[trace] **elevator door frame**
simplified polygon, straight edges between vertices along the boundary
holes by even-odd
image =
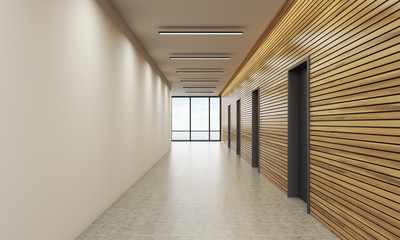
[[[240,137],[241,127],[240,125],[241,113],[240,109],[241,101],[239,98],[236,102],[236,154],[240,156],[241,139]]]
[[[291,110],[289,105],[290,101],[290,95],[291,91],[290,86],[290,73],[302,68],[302,65],[306,65],[306,70],[307,74],[306,81],[306,99],[307,103],[306,108],[306,139],[307,143],[306,154],[306,193],[307,213],[310,213],[310,59],[311,58],[307,57],[288,69],[288,197],[298,197],[298,188],[294,189],[293,173],[298,170],[297,162],[294,169],[291,165],[294,160],[290,158],[293,156],[293,149],[290,145],[291,139],[290,124],[290,120]],[[297,183],[298,177],[297,176],[298,172],[294,174],[297,178],[296,181]]]
[[[252,168],[257,168],[259,172],[260,170],[260,120],[260,90],[261,89],[257,88],[252,91]],[[257,110],[254,109],[254,93],[257,92],[257,100],[256,98],[257,104]],[[254,119],[254,115],[255,111],[257,114],[257,119]],[[257,123],[257,129],[253,128],[255,123]],[[257,147],[256,151],[255,148],[255,144]]]
[[[228,148],[231,148],[231,105],[228,105]]]

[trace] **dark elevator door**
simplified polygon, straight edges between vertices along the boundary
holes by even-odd
[[[259,167],[259,91],[258,89],[254,91],[252,93],[252,167]]]
[[[298,134],[299,139],[298,140],[299,147],[298,148],[298,173],[299,181],[298,185],[299,191],[299,196],[303,201],[307,202],[307,149],[308,145],[307,140],[307,107],[306,88],[307,72],[306,68],[302,68],[298,73],[299,78],[298,83],[299,99],[298,104],[299,102],[298,109],[299,107],[298,116],[299,125],[298,129],[299,133]]]
[[[307,194],[308,190],[307,185],[308,176],[307,172],[308,156],[308,148],[309,144],[308,139],[308,90],[307,61],[297,67],[289,71],[289,85],[288,89],[289,93],[289,101],[288,144],[288,196],[293,197],[298,197],[307,203]]]
[[[241,99],[237,100],[236,105],[237,109],[236,110],[236,129],[237,127],[236,136],[236,151],[237,155],[240,155],[240,100]]]
[[[230,149],[231,145],[231,105],[228,105],[228,146]]]

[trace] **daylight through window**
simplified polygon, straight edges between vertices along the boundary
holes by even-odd
[[[172,141],[220,141],[220,97],[172,97]]]

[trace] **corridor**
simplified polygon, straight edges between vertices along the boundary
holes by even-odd
[[[244,161],[240,159],[221,142],[173,142],[171,151],[123,195],[79,236],[79,240],[95,240],[116,239],[120,240],[137,239],[200,239],[208,240],[237,239],[338,239],[331,232],[315,219],[306,213],[306,205],[302,200],[295,198],[289,198]]]

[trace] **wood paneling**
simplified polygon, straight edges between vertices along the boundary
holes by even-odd
[[[342,239],[400,239],[400,0],[381,1],[365,0],[361,1],[325,0],[290,0],[263,35],[221,94],[222,98],[222,140],[226,142],[227,132],[227,105],[232,104],[232,148],[236,152],[236,100],[241,98],[241,157],[251,164],[251,92],[259,87],[260,93],[260,172],[280,189],[287,194],[287,93],[288,69],[306,57],[310,57],[310,200],[311,214]]]

